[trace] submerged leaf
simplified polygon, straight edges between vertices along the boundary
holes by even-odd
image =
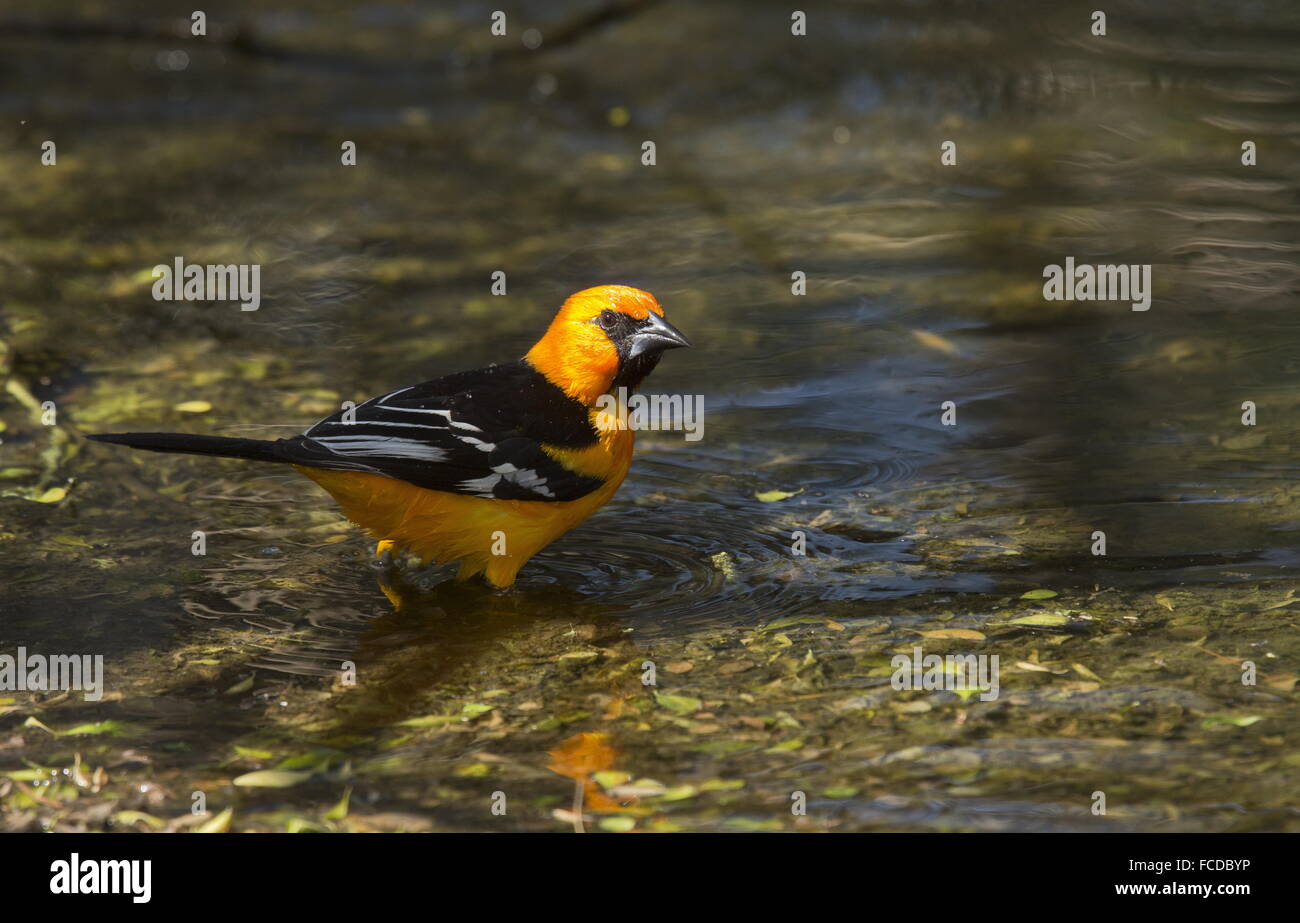
[[[804,488],[791,492],[783,491],[778,489],[764,492],[756,492],[754,495],[759,501],[767,503],[780,501],[797,495],[803,492]]]
[[[978,631],[966,629],[939,629],[935,630],[918,630],[916,633],[928,639],[986,640],[986,636]]]
[[[336,821],[340,821],[346,818],[348,813],[350,797],[352,789],[348,786],[339,802],[334,806],[324,815],[326,820]]]
[[[282,770],[261,770],[241,775],[233,780],[233,784],[241,787],[286,788],[300,784],[313,776],[313,772]]]
[[[609,832],[629,832],[635,828],[637,820],[633,817],[625,814],[623,815],[617,815],[601,818],[599,822],[600,828]]]
[[[63,487],[51,487],[38,496],[32,498],[37,502],[44,503],[56,503],[61,501],[67,497],[67,489]]]
[[[236,695],[253,689],[254,679],[252,675],[225,690],[225,695]]]
[[[78,725],[68,729],[57,732],[59,736],[80,735],[96,735],[105,734],[111,736],[123,736],[126,729],[120,722],[109,720],[95,722]]]
[[[1060,613],[1036,613],[1010,620],[1009,624],[1045,627],[1062,625],[1068,622],[1068,617]]]
[[[204,834],[213,833],[225,833],[229,830],[233,816],[233,808],[228,807],[217,815],[203,824],[196,828],[195,832]]]
[[[154,829],[161,829],[167,825],[161,818],[136,810],[121,810],[113,814],[113,822],[123,827],[129,827],[141,822]]]
[[[618,752],[608,744],[606,735],[597,733],[581,733],[565,740],[559,747],[548,752],[553,761],[547,768],[554,772],[572,779],[584,780],[592,774],[612,768]]]
[[[655,699],[659,705],[678,715],[688,715],[700,710],[703,701],[694,697],[655,692]]]
[[[1248,727],[1264,719],[1264,717],[1255,715],[1247,716],[1212,715],[1202,721],[1202,727],[1209,729],[1218,726]]]

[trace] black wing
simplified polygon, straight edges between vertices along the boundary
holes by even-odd
[[[326,418],[298,437],[281,442],[276,450],[295,463],[322,468],[365,471],[399,479],[423,488],[490,498],[547,501],[576,500],[601,486],[603,481],[567,470],[543,451],[542,444],[576,449],[594,444],[598,437],[585,409],[523,361],[453,375],[392,392]]]

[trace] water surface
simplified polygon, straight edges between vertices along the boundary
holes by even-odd
[[[523,5],[500,41],[487,34],[489,4],[235,4],[205,42],[169,34],[171,11],[141,2],[55,13],[38,4],[0,15],[0,285],[9,390],[0,417],[0,650],[104,653],[110,676],[106,700],[0,693],[0,820],[8,829],[271,829],[556,830],[571,826],[564,742],[600,733],[611,750],[590,800],[587,828],[670,830],[1297,830],[1296,611],[1297,235],[1300,14],[1288,4],[1113,7],[1102,38],[1080,4],[836,5],[811,10],[808,36],[791,37],[787,9],[770,4],[650,3],[593,27],[591,3]],[[446,582],[444,570],[375,571],[368,544],[315,487],[286,470],[85,445],[79,432],[173,429],[268,438],[297,432],[344,401],[523,353],[570,291],[616,281],[652,290],[697,348],[668,355],[650,382],[655,391],[704,395],[704,439],[643,433],[632,475],[610,506],[533,560],[509,594]],[[178,255],[194,263],[259,262],[263,307],[154,302],[147,270]],[[892,689],[890,658],[914,648],[1000,656],[999,699]],[[1153,306],[1043,300],[1042,268],[1065,260],[1152,265]],[[277,789],[232,783],[266,768],[299,774]],[[56,402],[58,426],[41,426],[26,398]],[[197,789],[213,810],[195,822],[188,809]],[[58,165],[39,165],[43,140],[57,140]],[[190,554],[194,529],[208,533],[207,556]],[[345,140],[358,145],[357,167],[339,165]],[[507,296],[488,294],[496,270],[508,274]],[[641,165],[642,141],[656,141],[657,164]],[[1241,661],[1258,664],[1258,683],[1243,686]],[[1258,165],[1241,165],[1244,140],[1256,142]],[[495,791],[511,800],[504,817],[488,810]],[[958,163],[940,165],[940,144],[952,140]],[[807,815],[790,814],[793,791],[806,793]],[[106,773],[76,784],[75,764]]]

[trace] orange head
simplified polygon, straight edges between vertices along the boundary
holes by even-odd
[[[583,290],[569,297],[562,306],[543,337],[524,358],[551,382],[582,403],[592,407],[600,396],[620,387],[635,389],[654,368],[664,350],[691,345],[685,337],[663,319],[664,312],[654,297],[645,291],[622,285],[606,285]]]

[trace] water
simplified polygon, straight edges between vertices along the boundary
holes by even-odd
[[[657,4],[595,31],[565,32],[580,8],[539,4],[518,14],[545,36],[535,53],[487,36],[487,8],[372,5],[349,14],[322,4],[245,8],[243,41],[217,29],[209,42],[122,34],[131,4],[95,38],[75,39],[41,8],[0,16],[0,169],[7,176],[0,269],[12,379],[59,408],[54,434],[8,393],[0,470],[0,650],[102,651],[111,677],[104,703],[0,695],[3,769],[106,766],[106,785],[54,791],[61,813],[0,782],[0,820],[11,828],[140,826],[126,808],[184,827],[196,785],[237,829],[564,829],[572,790],[546,754],[579,733],[603,733],[618,753],[609,767],[676,791],[641,796],[639,829],[1296,829],[1296,468],[1298,78],[1289,5],[1112,8],[1105,38],[1089,35],[1090,8],[985,5],[810,9],[810,35],[795,39],[777,6]],[[632,475],[608,508],[531,561],[511,594],[445,583],[444,571],[375,572],[365,543],[311,484],[279,469],[83,446],[77,431],[172,429],[267,437],[294,433],[346,400],[523,353],[568,292],[615,280],[652,290],[697,348],[669,354],[649,383],[655,390],[705,396],[704,440],[644,433]],[[936,652],[998,654],[1003,696],[993,702],[890,688],[890,657],[919,643]],[[262,264],[263,308],[153,302],[147,269],[173,259]],[[1042,267],[1065,260],[1152,264],[1153,306],[1043,300]],[[230,785],[241,774],[280,765],[316,773],[283,790]],[[113,720],[106,732],[58,737],[21,724],[30,716],[57,730]],[[186,49],[185,70],[160,70],[158,52]],[[495,789],[520,805],[501,818],[486,811]],[[788,814],[792,790],[810,794],[806,818]],[[45,139],[58,141],[57,167],[37,162]],[[339,166],[342,141],[357,142],[358,166]],[[487,294],[495,270],[508,273],[508,296]],[[192,530],[208,533],[208,556],[191,555]],[[980,632],[983,640],[918,635],[951,629]],[[1258,166],[1241,165],[1241,141],[1257,143]],[[61,502],[31,502],[54,486],[71,486]],[[1258,684],[1241,684],[1241,660],[1258,664]],[[337,681],[343,660],[357,665],[356,686]],[[943,141],[957,143],[957,165],[939,164]],[[645,139],[657,142],[657,164],[639,163]],[[172,409],[198,399],[213,407],[199,416]],[[807,273],[807,295],[791,295],[792,272]],[[347,817],[324,815],[350,789]],[[1037,612],[1054,625],[1011,624]]]

